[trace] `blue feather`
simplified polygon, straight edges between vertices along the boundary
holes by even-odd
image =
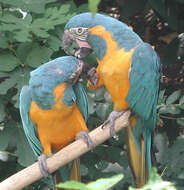
[[[36,126],[31,121],[29,117],[30,106],[32,101],[32,99],[30,95],[30,90],[28,86],[24,86],[21,91],[20,96],[20,113],[23,125],[23,127],[25,134],[32,149],[35,155],[38,156],[43,152],[43,149],[41,144],[37,136]]]
[[[145,145],[145,154],[144,163],[146,159],[148,163],[148,170],[150,176],[151,168],[151,157],[150,153],[151,145],[151,133],[153,132],[156,125],[156,109],[158,96],[159,84],[160,75],[159,72],[159,59],[155,52],[149,44],[144,43],[135,48],[132,58],[131,70],[129,75],[130,87],[126,101],[130,102],[129,106],[139,117],[137,117],[137,122],[135,128],[136,130],[132,134],[133,139],[139,150],[140,149],[138,140],[142,134],[144,139]]]
[[[88,100],[87,95],[81,83],[76,83],[73,87],[76,97],[76,102],[78,106],[80,111],[87,122],[89,108],[88,107]]]

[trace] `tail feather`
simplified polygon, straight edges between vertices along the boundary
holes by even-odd
[[[134,127],[130,126],[126,128],[126,135],[127,149],[129,158],[129,162],[134,178],[137,189],[138,188],[142,187],[143,185],[147,183],[151,170],[151,157],[150,153],[151,145],[151,133],[148,132],[150,131],[143,133],[144,134],[139,137],[139,140],[137,138],[135,142],[135,139],[136,137],[133,136],[134,132]],[[135,123],[133,123],[133,126],[135,126]],[[137,141],[139,141],[140,142],[138,144]]]
[[[81,180],[80,171],[80,159],[75,159],[77,160],[74,160],[70,173],[70,180],[80,181]]]

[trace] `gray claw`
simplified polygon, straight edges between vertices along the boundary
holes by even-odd
[[[75,139],[78,140],[79,139],[83,139],[85,143],[86,143],[88,147],[92,149],[93,147],[94,149],[94,144],[92,140],[91,139],[91,138],[88,133],[87,131],[80,131]]]
[[[43,176],[46,178],[50,175],[47,165],[46,161],[47,157],[46,155],[42,154],[42,155],[38,157],[38,162],[40,170]]]
[[[115,128],[114,129],[115,121],[112,121],[112,122],[110,126],[110,136],[116,140],[120,139],[118,137],[118,135],[116,135]]]
[[[115,124],[115,120],[123,114],[125,114],[123,113],[127,110],[124,110],[119,112],[117,111],[112,111],[109,116],[107,120],[102,124],[102,129],[106,126],[104,125],[110,124],[110,136],[114,138],[116,140],[118,140],[118,136],[116,135],[114,126]]]
[[[88,71],[87,75],[91,84],[94,86],[96,86],[96,85],[98,81],[98,75],[96,71],[96,68],[94,67],[92,68]]]
[[[102,130],[105,126],[106,125],[111,122],[110,121],[108,118],[102,125],[101,128],[102,126]]]

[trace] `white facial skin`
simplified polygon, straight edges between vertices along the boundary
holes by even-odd
[[[76,42],[79,48],[75,53],[74,56],[78,58],[80,58],[80,50],[81,48],[85,48],[92,49],[90,45],[89,46],[88,42],[80,40],[76,38],[73,37],[75,36],[72,36],[68,30],[65,30],[64,33],[65,36],[67,36],[66,39],[67,37]],[[72,41],[68,40],[69,44],[70,44],[70,42]],[[67,47],[67,44],[66,45]],[[65,50],[65,47],[64,48]]]

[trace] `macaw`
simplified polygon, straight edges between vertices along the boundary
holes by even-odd
[[[151,46],[147,43],[143,42],[139,36],[129,27],[124,23],[117,20],[111,17],[100,14],[82,13],[71,18],[65,26],[62,45],[66,53],[70,53],[71,44],[75,42],[79,46],[74,53],[75,56],[81,59],[90,54],[93,49],[98,63],[97,69],[93,68],[88,72],[89,78],[88,84],[90,88],[95,89],[101,86],[105,86],[110,95],[114,105],[113,110],[104,124],[109,123],[111,136],[115,136],[114,123],[115,119],[124,113],[127,109],[131,109],[131,116],[129,119],[129,125],[126,129],[127,152],[128,152],[130,165],[136,186],[139,187],[143,186],[148,181],[151,171],[151,139],[156,125],[157,111],[156,111],[159,87],[160,71],[160,63],[159,58]]]
[[[83,138],[89,147],[93,144],[88,134],[88,129],[85,122],[88,116],[88,103],[87,96],[83,88],[81,83],[78,82],[84,63],[72,56],[63,56],[48,62],[42,65],[30,73],[29,85],[22,88],[20,95],[20,113],[25,134],[32,149],[35,155],[38,156],[39,166],[42,174],[46,177],[50,174],[45,161],[46,157],[52,154],[52,151],[58,151],[69,144],[73,140],[76,138]],[[75,180],[80,180],[80,164],[79,160],[76,160],[71,168],[70,179]],[[66,175],[61,177],[66,179]]]

